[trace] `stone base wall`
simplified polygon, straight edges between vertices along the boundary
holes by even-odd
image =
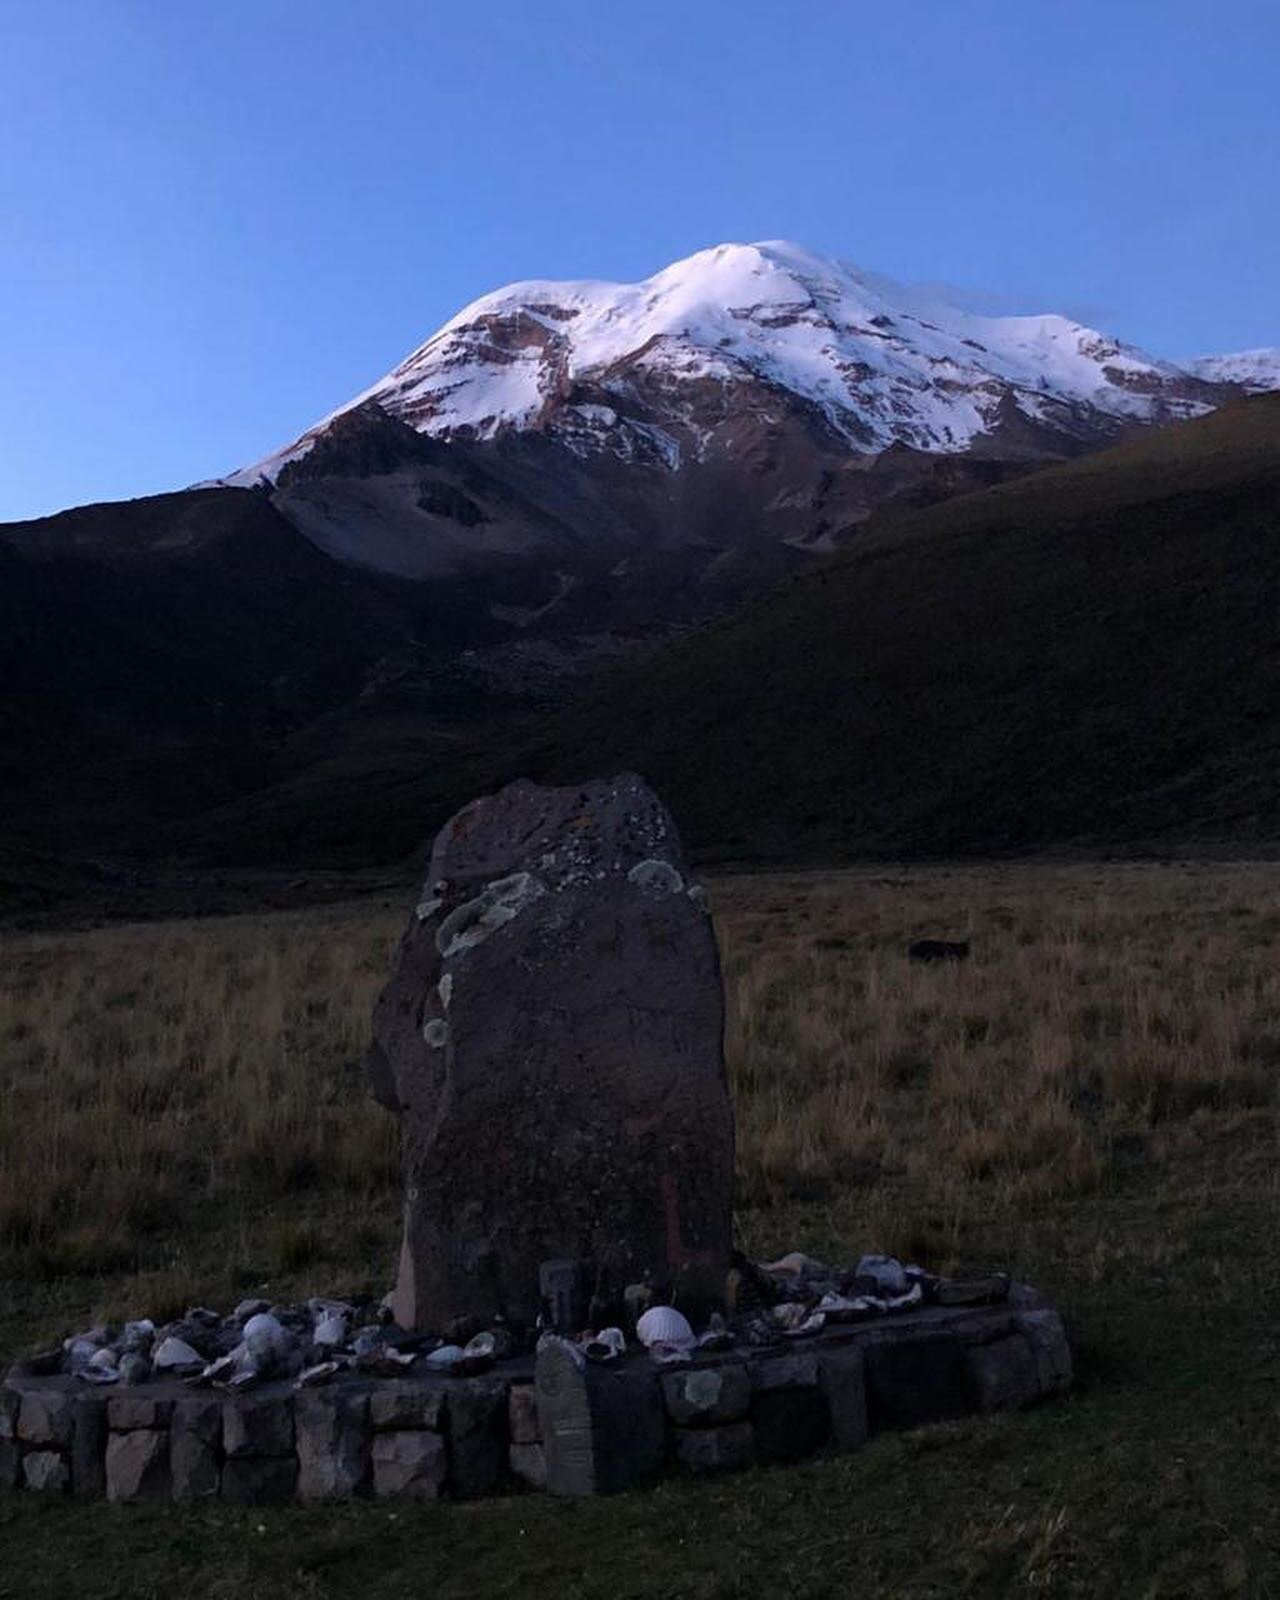
[[[283,1382],[234,1396],[172,1383],[102,1390],[65,1377],[39,1378],[12,1371],[0,1391],[0,1487],[135,1502],[224,1501],[239,1505],[360,1498],[422,1502],[493,1495],[525,1487],[576,1496],[639,1487],[673,1471],[709,1472],[799,1459],[823,1450],[854,1450],[879,1431],[1028,1405],[1070,1385],[1072,1356],[1060,1317],[1024,1290],[1006,1307],[958,1310],[933,1307],[870,1324],[836,1328],[783,1348],[733,1350],[662,1369],[640,1354],[609,1365],[583,1364],[557,1347],[472,1379],[343,1377],[322,1388],[298,1390]]]

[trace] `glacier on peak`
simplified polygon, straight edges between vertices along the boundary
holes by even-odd
[[[389,373],[278,452],[219,481],[244,486],[275,479],[288,463],[302,458],[336,418],[369,401],[420,432],[437,437],[487,439],[507,431],[546,431],[577,454],[606,449],[625,459],[659,460],[669,469],[717,450],[735,396],[759,409],[763,395],[801,408],[850,451],[873,454],[896,444],[944,455],[972,449],[1016,415],[1029,425],[1084,438],[1132,424],[1201,414],[1221,401],[1223,386],[1280,388],[1280,353],[1265,350],[1175,366],[1059,315],[993,316],[962,309],[939,295],[776,240],[703,249],[637,283],[529,280],[485,294],[460,311]]]

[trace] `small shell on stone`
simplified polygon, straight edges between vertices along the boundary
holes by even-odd
[[[655,1363],[665,1366],[686,1363],[691,1360],[691,1353],[688,1345],[659,1340],[655,1340],[648,1345],[648,1354]]]
[[[199,1383],[220,1383],[229,1379],[236,1371],[241,1359],[241,1351],[237,1350],[214,1361],[206,1366],[195,1381]]]
[[[164,1339],[154,1352],[153,1361],[155,1368],[159,1371],[179,1371],[183,1369],[203,1369],[206,1364],[205,1360],[192,1346],[182,1339],[171,1336]]]
[[[822,1312],[818,1311],[811,1314],[799,1323],[783,1330],[788,1338],[800,1338],[813,1335],[821,1331],[825,1324],[825,1316]]]
[[[606,1327],[584,1345],[585,1354],[591,1359],[597,1361],[610,1361],[619,1359],[626,1352],[626,1338],[622,1330],[616,1327]]]
[[[502,1360],[511,1353],[513,1342],[511,1335],[505,1328],[480,1331],[464,1347],[467,1357],[485,1356],[495,1360]]]
[[[734,1336],[727,1326],[724,1318],[719,1312],[711,1314],[708,1327],[699,1337],[697,1342],[700,1349],[711,1351],[723,1350],[731,1347],[734,1341]]]
[[[304,1369],[295,1380],[295,1387],[299,1389],[320,1386],[330,1381],[341,1369],[341,1363],[334,1360],[328,1360]]]
[[[856,1321],[881,1314],[884,1303],[872,1296],[844,1296],[834,1292],[827,1292],[819,1302],[817,1308],[828,1320],[835,1323]]]
[[[99,1366],[89,1365],[78,1370],[75,1376],[81,1381],[94,1385],[113,1385],[119,1381],[119,1373],[114,1367],[108,1368]]]
[[[448,1372],[466,1359],[466,1353],[460,1345],[444,1345],[424,1358],[423,1365],[430,1370]]]
[[[681,1313],[672,1306],[653,1306],[640,1317],[636,1326],[637,1339],[648,1348],[658,1343],[690,1348],[695,1342],[692,1327]]]

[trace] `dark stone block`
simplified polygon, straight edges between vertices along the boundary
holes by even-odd
[[[17,1438],[17,1425],[20,1406],[20,1395],[16,1389],[6,1385],[0,1388],[0,1441],[11,1440]]]
[[[174,1501],[191,1502],[217,1498],[221,1487],[223,1409],[222,1402],[215,1397],[200,1395],[178,1401],[173,1408],[170,1432],[170,1460]]]
[[[566,1496],[619,1492],[649,1484],[661,1473],[666,1451],[666,1420],[659,1372],[647,1362],[595,1367],[562,1341],[547,1342],[539,1349],[536,1379],[539,1417],[550,1493]]]
[[[512,1443],[509,1453],[509,1466],[513,1476],[533,1489],[545,1490],[547,1486],[547,1471],[545,1453],[541,1443]]]
[[[766,1356],[751,1362],[752,1387],[758,1391],[809,1388],[817,1387],[819,1382],[819,1359],[816,1353],[807,1351],[773,1356]]]
[[[978,1408],[984,1413],[1015,1409],[1030,1404],[1039,1397],[1041,1390],[1036,1357],[1027,1339],[1020,1333],[1007,1338],[969,1348],[968,1361]]]
[[[1074,1374],[1070,1345],[1061,1316],[1050,1308],[1021,1312],[1015,1319],[1017,1328],[1028,1340],[1036,1361],[1040,1391],[1045,1394],[1062,1392],[1070,1386]]]
[[[106,1494],[109,1500],[120,1503],[150,1502],[157,1503],[167,1502],[171,1497],[171,1484],[168,1429],[136,1429],[125,1433],[111,1433],[107,1441],[105,1457]]]
[[[31,1386],[22,1390],[16,1435],[27,1445],[60,1450],[70,1445],[74,1427],[74,1411],[77,1394],[68,1379],[64,1384],[56,1382]]]
[[[497,1491],[505,1473],[509,1442],[506,1387],[500,1380],[478,1379],[458,1384],[448,1393],[449,1485],[455,1496],[465,1499],[477,1498]]]
[[[753,1464],[756,1458],[753,1433],[750,1422],[740,1422],[719,1427],[688,1429],[677,1429],[675,1435],[675,1451],[678,1461],[695,1473],[704,1473],[742,1469]]]
[[[0,1438],[0,1491],[16,1489],[21,1475],[21,1448],[14,1438]]]
[[[370,1406],[368,1392],[337,1387],[303,1391],[298,1397],[294,1411],[299,1466],[298,1495],[303,1500],[346,1499],[368,1491],[370,1479]]]
[[[595,1443],[596,1491],[603,1494],[622,1492],[649,1485],[660,1476],[666,1455],[667,1431],[659,1373],[646,1362],[588,1368],[588,1387]]]
[[[379,1384],[370,1393],[370,1419],[373,1429],[404,1429],[441,1431],[443,1427],[446,1398],[444,1382],[439,1380],[420,1381],[398,1380]]]
[[[444,1439],[433,1431],[404,1429],[374,1434],[371,1450],[372,1486],[376,1497],[419,1501],[434,1501],[440,1497],[447,1476],[447,1457]]]
[[[873,1430],[914,1427],[966,1415],[976,1410],[976,1399],[962,1341],[953,1335],[939,1334],[922,1337],[870,1342],[865,1348],[869,1416]]]
[[[776,1389],[757,1393],[751,1402],[751,1419],[758,1456],[766,1462],[795,1462],[815,1453],[827,1443],[831,1434],[831,1418],[826,1396],[817,1388],[797,1388]]]
[[[298,1463],[293,1456],[267,1457],[242,1456],[227,1460],[222,1469],[221,1498],[228,1503],[244,1506],[285,1503],[293,1498],[297,1487]]]
[[[100,1498],[106,1491],[105,1458],[107,1442],[107,1404],[101,1396],[86,1393],[75,1400],[73,1411],[73,1434],[71,1454],[72,1493],[85,1498]]]
[[[722,1424],[742,1420],[747,1414],[751,1401],[752,1377],[743,1363],[726,1363],[721,1365],[682,1368],[662,1375],[661,1384],[668,1413],[675,1423],[682,1426]]]
[[[121,1392],[112,1394],[107,1400],[109,1428],[113,1432],[125,1432],[141,1429],[151,1430],[169,1427],[175,1400],[170,1396],[158,1396],[154,1394]]]
[[[228,1459],[243,1457],[276,1457],[292,1454],[295,1440],[292,1395],[248,1395],[224,1400],[223,1427],[225,1453]]]
[[[37,1449],[25,1453],[22,1458],[23,1481],[26,1488],[35,1492],[61,1494],[66,1493],[70,1486],[70,1469],[66,1458],[59,1450]]]
[[[837,1450],[848,1452],[860,1448],[867,1440],[869,1429],[864,1357],[861,1349],[855,1346],[824,1351],[819,1362],[821,1389],[827,1400],[831,1430],[831,1442]]]

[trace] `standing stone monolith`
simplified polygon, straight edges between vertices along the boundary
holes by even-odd
[[[671,816],[643,780],[630,774],[567,788],[544,788],[522,780],[467,806],[445,825],[435,841],[427,883],[400,946],[392,978],[377,1004],[368,1068],[376,1098],[401,1115],[405,1212],[400,1270],[391,1305],[401,1326],[435,1331],[470,1315],[532,1323],[540,1309],[540,1267],[547,1262],[576,1262],[597,1305],[646,1278],[692,1314],[720,1303],[731,1246],[733,1132],[723,1055],[723,998],[717,950],[703,890],[691,882]]]

